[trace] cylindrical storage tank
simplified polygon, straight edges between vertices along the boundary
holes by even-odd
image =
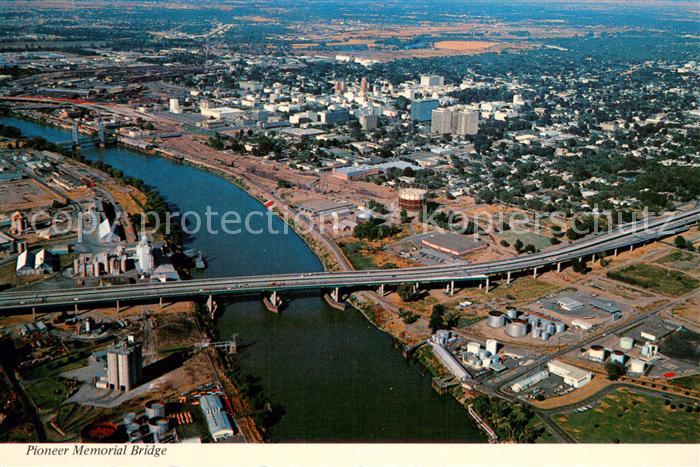
[[[502,328],[505,324],[505,316],[500,313],[495,311],[491,311],[488,316],[487,325],[492,328]]]
[[[490,358],[491,354],[488,350],[484,349],[480,349],[478,354],[480,359],[483,361],[484,360],[487,358]]]
[[[614,350],[611,354],[610,358],[612,362],[623,364],[625,363],[625,356],[624,352],[618,350]]]
[[[556,331],[556,327],[553,323],[549,323],[544,327],[544,331],[549,334],[551,335],[555,333]]]
[[[494,339],[490,339],[486,341],[486,350],[488,350],[491,354],[492,355],[496,355],[498,350],[498,341]]]
[[[125,429],[128,437],[131,442],[135,441],[141,438],[141,434],[140,427],[138,424],[134,423],[129,423],[131,424],[126,425]]]
[[[560,321],[559,321],[555,323],[555,327],[556,333],[561,333],[565,331],[566,329],[566,324]]]
[[[428,191],[426,187],[415,185],[401,185],[398,190],[399,202],[399,207],[406,210],[408,212],[421,212],[427,201]]]
[[[529,315],[531,316],[528,316],[527,320],[530,325],[530,326],[535,327],[539,326],[540,322],[540,319],[537,317],[533,315]]]
[[[539,337],[540,331],[538,328],[534,327],[531,330],[530,335],[533,339],[537,339]]]
[[[474,354],[478,354],[481,348],[480,344],[476,342],[468,342],[467,347],[467,352],[470,353]]]
[[[155,434],[161,435],[165,433],[169,430],[169,420],[164,417],[154,417],[149,420],[148,423],[149,432]]]
[[[512,337],[523,337],[527,335],[527,322],[519,319],[515,319],[506,325],[506,334]]]
[[[511,319],[515,319],[517,318],[519,313],[517,309],[510,307],[506,310],[506,315]]]
[[[598,345],[593,345],[589,348],[588,353],[588,357],[595,360],[602,361],[605,359],[605,350],[602,346]]]
[[[150,400],[145,405],[145,411],[147,418],[152,419],[158,417],[164,417],[165,411],[164,405],[160,402],[156,400]]]
[[[634,339],[630,337],[622,337],[620,340],[620,347],[625,350],[631,350],[634,346]]]
[[[548,341],[550,339],[551,335],[550,333],[543,331],[542,331],[540,335],[540,339],[544,341]]]
[[[644,373],[645,369],[645,363],[641,360],[637,359],[634,359],[630,360],[630,372],[633,373],[640,374]]]
[[[480,360],[482,360],[482,366],[484,367],[488,367],[490,364],[491,366],[492,358],[489,354],[489,356],[486,356]]]
[[[133,423],[134,423],[136,417],[134,412],[131,412],[124,414],[122,418],[123,424],[127,426]]]

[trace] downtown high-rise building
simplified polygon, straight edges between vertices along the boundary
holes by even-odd
[[[479,121],[479,112],[475,110],[466,109],[458,107],[434,109],[431,114],[431,133],[438,135],[450,134],[454,136],[476,135],[478,131]]]

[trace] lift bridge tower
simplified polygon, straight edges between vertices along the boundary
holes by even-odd
[[[101,120],[98,124],[98,138],[100,147],[105,147],[106,142],[105,137],[105,131],[104,124]]]

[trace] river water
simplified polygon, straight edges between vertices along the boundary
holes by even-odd
[[[227,305],[217,319],[220,337],[227,338],[236,332],[240,345],[242,371],[259,378],[264,391],[274,403],[280,403],[286,411],[283,419],[272,428],[272,440],[284,442],[483,442],[485,438],[462,408],[450,396],[440,396],[432,389],[428,373],[417,364],[407,362],[393,346],[391,338],[374,327],[358,312],[352,309],[342,312],[331,309],[320,297],[293,298],[280,315],[267,312],[260,300],[243,300]],[[207,206],[214,212],[238,211],[242,217],[251,212],[267,212],[260,202],[218,175],[162,158],[146,155],[119,147],[105,149],[87,149],[83,153],[89,160],[102,160],[130,176],[141,179],[158,191],[181,212],[196,211],[203,217]],[[291,229],[284,233],[282,220],[273,217],[271,234],[267,229],[259,235],[243,232],[235,235],[200,232],[186,240],[186,248],[203,251],[209,266],[199,277],[207,277],[321,271],[323,266],[308,247]],[[0,117],[0,123],[19,127],[24,135],[39,136],[55,142],[70,141],[70,132],[10,117]],[[258,217],[250,221],[254,228],[266,226],[269,220]]]

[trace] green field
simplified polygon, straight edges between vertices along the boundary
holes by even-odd
[[[692,271],[698,270],[700,267],[700,255],[689,251],[680,250],[676,250],[672,252],[656,261],[656,263],[666,265],[678,269]]]
[[[47,378],[36,382],[27,387],[27,392],[30,397],[39,410],[44,411],[50,410],[59,406],[65,399],[67,395],[67,391],[65,386],[60,380],[52,378]]]
[[[529,232],[524,231],[506,230],[499,235],[499,240],[506,240],[512,247],[519,238],[524,245],[532,244],[538,250],[551,246],[550,238]]]
[[[687,406],[682,407],[677,403],[665,405],[663,398],[650,397],[634,393],[624,389],[620,389],[602,399],[597,407],[582,413],[576,412],[556,416],[555,420],[579,442],[592,443],[609,443],[613,442],[628,443],[700,443],[700,419],[694,408],[689,411]]]
[[[636,264],[614,271],[607,272],[607,277],[633,285],[643,287],[662,294],[677,296],[687,293],[700,286],[700,281],[678,271],[668,270],[659,267],[646,264]]]
[[[695,375],[693,376],[684,377],[671,380],[670,383],[687,389],[691,389],[696,391],[700,391],[700,375]]]
[[[361,242],[356,242],[354,243],[349,243],[342,245],[343,252],[356,270],[377,269],[376,265],[371,256],[364,255],[362,250],[365,246],[365,244]]]

